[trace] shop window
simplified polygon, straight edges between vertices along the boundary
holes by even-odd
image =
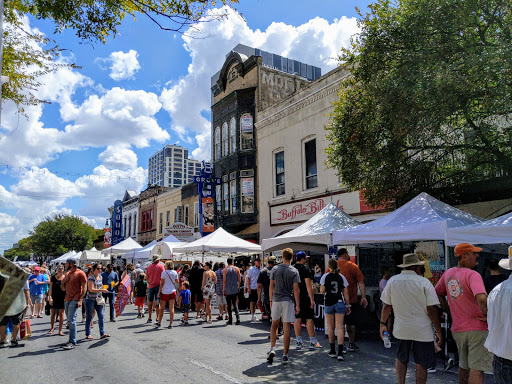
[[[242,213],[254,213],[254,177],[245,177],[241,179],[241,209]],[[241,175],[245,174],[249,174],[249,171],[241,171]]]
[[[275,196],[280,196],[285,194],[285,174],[284,155],[284,151],[281,151],[274,154],[275,170]]]
[[[240,121],[240,130],[241,150],[253,149],[253,119],[252,114],[246,113],[241,116]]]

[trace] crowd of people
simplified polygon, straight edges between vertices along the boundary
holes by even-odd
[[[270,349],[266,357],[271,365],[276,357],[276,342],[280,335],[283,341],[282,364],[289,363],[292,322],[295,335],[296,351],[306,347],[312,351],[323,349],[315,333],[315,301],[313,284],[319,284],[319,293],[324,294],[324,311],[328,328],[329,356],[343,362],[345,353],[356,353],[359,349],[355,342],[356,329],[368,304],[364,276],[358,266],[352,262],[345,247],[338,250],[336,259],[330,259],[324,274],[317,264],[311,270],[307,265],[307,254],[287,248],[282,251],[282,263],[278,264],[275,256],[268,257],[266,266],[262,268],[260,258],[255,258],[254,264],[242,269],[234,265],[234,258],[227,258],[227,264],[195,261],[192,266],[175,267],[171,260],[162,263],[160,255],[155,255],[145,271],[138,265],[128,264],[121,274],[108,265],[95,264],[82,271],[74,259],[68,259],[64,265],[57,265],[51,276],[45,264],[33,268],[24,288],[0,323],[1,347],[7,346],[6,325],[12,324],[12,347],[16,346],[20,322],[25,317],[42,317],[45,310],[50,316],[50,334],[54,333],[58,320],[58,335],[64,336],[63,327],[69,329],[67,342],[61,346],[67,351],[77,346],[77,313],[82,307],[82,319],[85,323],[85,339],[93,339],[92,330],[96,316],[100,339],[111,337],[106,331],[104,318],[107,302],[110,308],[110,321],[117,321],[114,305],[117,287],[127,274],[132,282],[129,302],[137,306],[137,318],[148,317],[147,322],[161,328],[165,311],[169,307],[169,330],[174,326],[175,308],[182,312],[181,325],[188,325],[190,311],[195,311],[197,318],[212,324],[212,302],[214,298],[219,311],[216,321],[225,320],[227,325],[240,324],[239,303],[247,300],[252,322],[268,319],[270,323]],[[451,317],[451,333],[457,347],[460,383],[482,383],[484,372],[493,371],[497,384],[512,383],[512,279],[500,274],[500,267],[512,271],[512,256],[504,260],[491,260],[488,264],[490,275],[484,280],[475,270],[481,248],[463,242],[454,249],[458,265],[446,271],[435,286],[423,276],[425,263],[414,253],[404,254],[401,273],[391,277],[388,270],[383,270],[381,284],[380,336],[384,339],[391,333],[398,345],[395,366],[398,383],[404,383],[411,350],[415,364],[416,383],[426,383],[428,372],[436,365],[436,352],[440,351],[448,333],[441,328],[441,318]],[[301,325],[305,325],[309,343],[305,346]],[[345,346],[345,326],[349,343]],[[259,308],[261,319],[256,316]]]

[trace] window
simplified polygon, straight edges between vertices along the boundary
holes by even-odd
[[[220,133],[220,127],[216,127],[215,130],[215,139],[214,158],[215,160],[219,160],[221,157],[221,152]]]
[[[308,141],[304,144],[304,152],[305,174],[305,189],[310,189],[318,187],[317,174],[316,149],[316,139]]]
[[[147,210],[149,211],[144,211],[142,214],[142,225],[141,229],[142,231],[151,230],[152,228],[152,210]]]
[[[189,225],[189,205],[186,205],[184,208],[184,223],[187,225]]]
[[[216,185],[215,188],[216,207],[217,214],[218,213],[220,213],[222,209],[222,198],[221,189],[221,185]]]
[[[246,113],[241,116],[240,121],[240,131],[241,149],[244,150],[248,149],[252,149],[253,137],[253,118],[251,114]]]
[[[199,202],[194,202],[194,228],[198,228],[199,226],[200,219],[199,214]]]
[[[223,186],[223,191],[224,209],[224,213],[225,215],[229,214],[229,207],[230,203],[229,196],[229,185],[228,183],[224,183]]]
[[[230,141],[231,153],[237,152],[236,151],[237,142],[236,137],[236,121],[234,117],[230,120]]]
[[[159,215],[159,233],[160,235],[163,231],[163,215],[162,211]]]
[[[231,180],[230,183],[230,198],[231,202],[230,206],[231,210],[231,214],[232,214],[236,213],[237,207],[237,195],[236,180]]]
[[[175,210],[175,222],[183,222],[183,207],[181,206],[177,206]]]
[[[136,236],[137,228],[137,213],[134,213],[134,217],[133,222],[134,222],[133,231],[133,235]]]
[[[167,211],[166,214],[166,227],[170,226],[171,222],[170,224],[171,217],[170,216],[170,211]]]
[[[275,154],[275,196],[280,196],[285,194],[285,179],[284,156],[284,150],[276,153]]]
[[[229,150],[228,131],[228,126],[226,122],[224,122],[222,126],[222,154],[223,156],[227,156],[229,154]]]
[[[123,238],[126,238],[127,222],[127,218],[125,215],[123,225]]]
[[[132,232],[131,230],[132,220],[132,216],[131,214],[128,218],[128,230],[127,232],[128,236],[131,236]]]
[[[254,213],[254,177],[247,177],[245,178],[241,178],[241,209],[242,213]],[[243,170],[239,173],[244,174],[250,173],[246,170]]]

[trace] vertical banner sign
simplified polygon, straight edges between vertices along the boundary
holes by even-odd
[[[115,245],[119,243],[123,240],[122,231],[122,201],[117,199],[114,203],[114,208],[112,216],[112,226],[111,224],[112,232],[112,245]]]
[[[211,164],[203,161],[200,176],[194,176],[194,182],[198,183],[199,202],[200,200],[199,209],[199,216],[201,221],[199,226],[202,237],[203,236],[214,231],[214,220],[213,185],[217,184],[221,184],[221,178],[213,178],[213,170]]]
[[[104,248],[107,248],[111,247],[112,243],[112,237],[111,228],[104,228]]]
[[[120,283],[118,287],[118,293],[116,296],[116,300],[114,305],[115,311],[115,316],[118,317],[123,311],[125,307],[129,302],[131,290],[131,282],[130,278],[127,273]]]

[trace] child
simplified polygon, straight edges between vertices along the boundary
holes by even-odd
[[[188,325],[188,314],[190,306],[191,292],[189,289],[190,285],[188,281],[185,281],[182,283],[180,297],[178,306],[182,308],[182,312],[184,316],[183,321],[182,319],[183,325]]]
[[[139,276],[139,281],[136,283],[134,291],[135,291],[136,299],[135,304],[138,308],[138,314],[137,318],[145,317],[144,312],[144,304],[147,291],[148,284],[146,280],[146,276],[144,273],[140,273]]]

